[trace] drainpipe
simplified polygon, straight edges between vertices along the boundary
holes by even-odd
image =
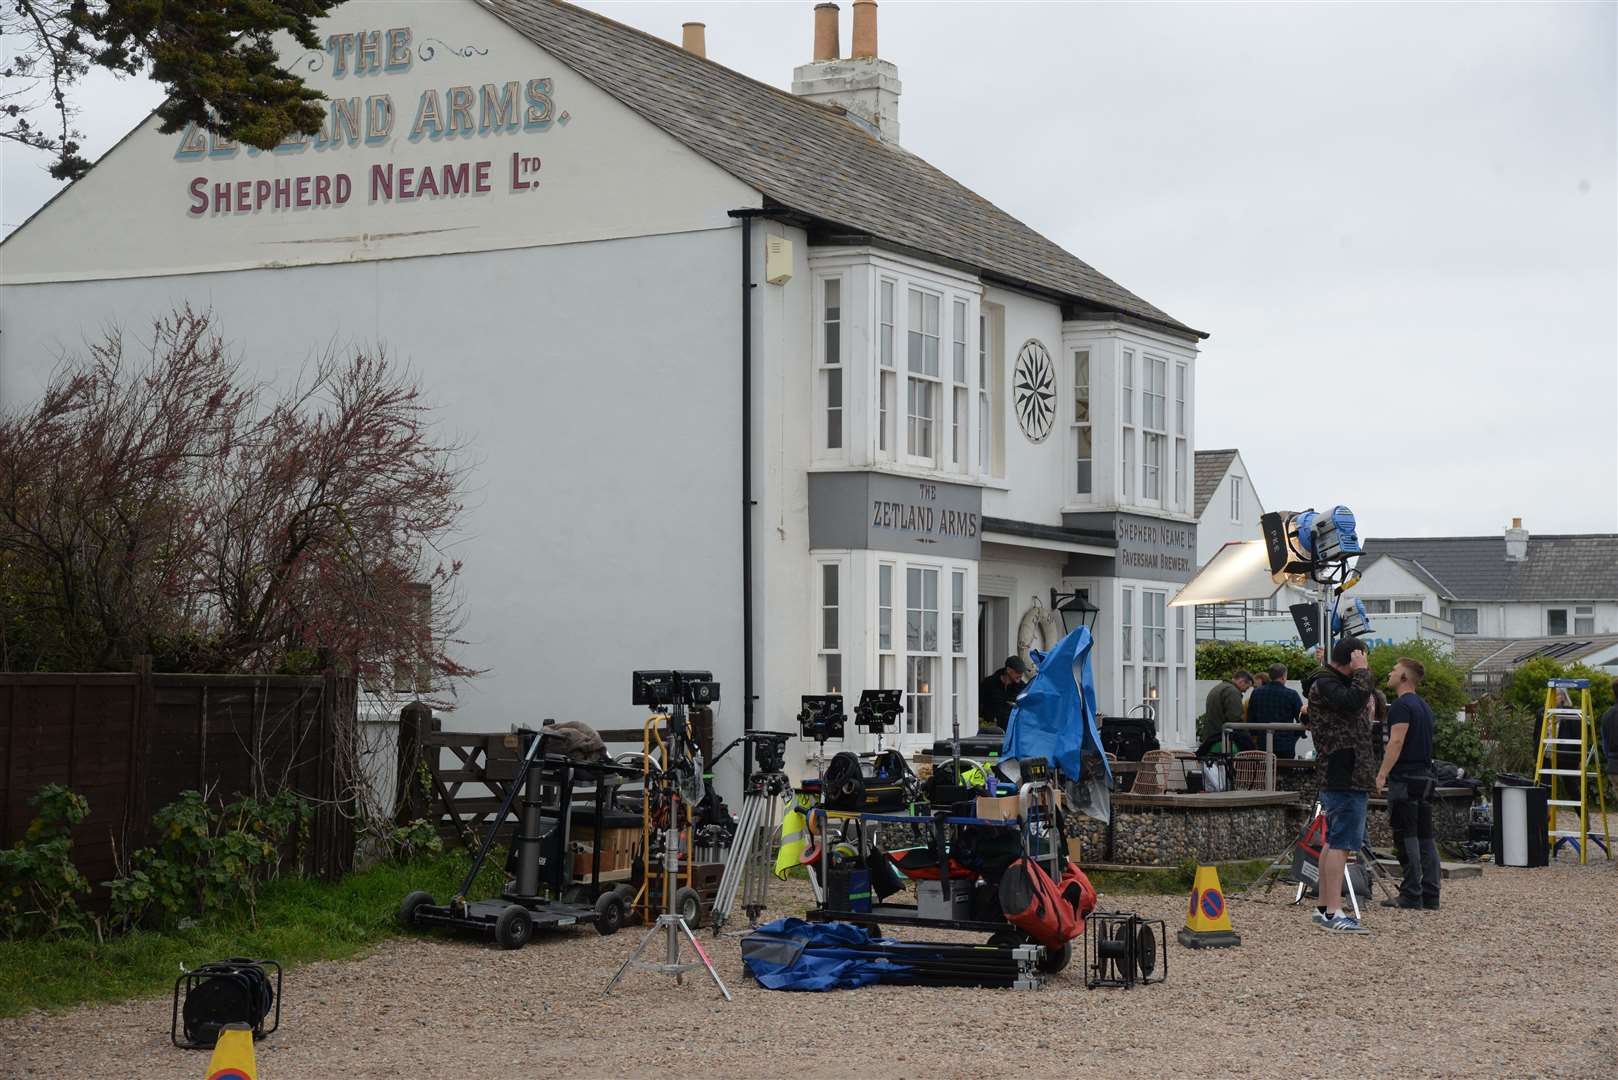
[[[756,287],[752,279],[752,220],[765,212],[757,207],[729,211],[731,216],[741,220],[741,389],[742,555],[743,683],[743,720],[744,734],[754,730],[755,709],[753,587],[753,512],[755,505],[752,484],[752,290]],[[743,747],[743,787],[750,780],[753,769],[753,747],[749,740]]]

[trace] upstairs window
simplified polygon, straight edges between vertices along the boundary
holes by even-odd
[[[989,330],[987,314],[979,314],[979,338],[977,351],[979,419],[978,440],[979,472],[987,477],[991,471],[991,432],[992,428],[991,393],[992,383],[989,358]]]
[[[909,293],[907,404],[907,455],[935,465],[938,457],[936,423],[938,398],[940,390],[940,296],[913,289]]]
[[[1453,607],[1450,611],[1456,634],[1470,634],[1474,635],[1478,633],[1478,608]]]
[[[1242,519],[1242,477],[1233,475],[1230,479],[1230,489],[1231,493],[1230,508],[1231,522],[1240,523]]]
[[[1135,357],[1132,350],[1124,349],[1121,354],[1120,369],[1121,403],[1120,412],[1122,422],[1120,444],[1121,483],[1120,492],[1122,498],[1126,499],[1131,495],[1133,488],[1135,423]]]
[[[842,360],[841,278],[827,278],[822,281],[820,320],[821,326],[821,350],[819,358],[820,398],[824,409],[823,448],[827,450],[841,450],[844,444],[844,376]]]
[[[1072,425],[1075,462],[1075,494],[1087,495],[1093,492],[1093,435],[1090,399],[1090,354],[1087,349],[1073,352],[1073,379],[1074,395]]]
[[[1394,604],[1394,613],[1419,613],[1423,611],[1423,601],[1419,600],[1397,600]]]
[[[952,303],[952,335],[951,440],[950,461],[954,471],[965,471],[969,460],[970,448],[968,435],[969,427],[969,401],[967,351],[968,303],[958,299]]]
[[[1186,364],[1178,363],[1175,372],[1175,397],[1174,507],[1183,512],[1190,510],[1187,498],[1190,483],[1187,417],[1187,396],[1188,368]]]
[[[879,361],[878,415],[878,453],[880,457],[891,460],[894,455],[896,411],[896,283],[884,278],[879,285],[878,349]]]
[[[1566,608],[1547,609],[1547,628],[1546,632],[1548,636],[1564,636],[1568,634],[1568,612]]]
[[[1594,606],[1589,606],[1575,607],[1574,624],[1574,633],[1580,635],[1595,634]]]
[[[1166,360],[1146,356],[1142,404],[1143,450],[1143,471],[1142,498],[1154,502],[1162,501],[1162,473],[1166,435]]]

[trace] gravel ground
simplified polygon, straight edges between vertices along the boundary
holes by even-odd
[[[1171,943],[1168,982],[1132,990],[1084,990],[1076,964],[1040,992],[882,987],[825,994],[768,993],[744,978],[736,943],[700,935],[736,998],[726,1005],[710,986],[636,972],[605,1000],[600,991],[643,933],[633,926],[605,940],[590,930],[560,932],[509,953],[468,941],[426,938],[390,941],[362,960],[311,964],[288,973],[282,1029],[259,1045],[259,1075],[266,1080],[336,1076],[396,1080],[512,1075],[705,1076],[1055,1077],[1095,1068],[1105,1078],[1184,1076],[1612,1077],[1618,1074],[1618,990],[1613,905],[1618,896],[1618,862],[1531,870],[1487,869],[1482,878],[1447,882],[1441,912],[1371,911],[1369,937],[1332,938],[1310,926],[1304,911],[1277,903],[1233,902],[1232,919],[1245,943],[1237,949],[1195,952]],[[168,1046],[169,1000],[159,999],[0,1021],[0,1078],[114,1076],[197,1079],[207,1058]],[[1101,904],[1165,919],[1172,933],[1183,921],[1183,898],[1112,895]],[[807,896],[800,885],[775,896],[784,912]]]

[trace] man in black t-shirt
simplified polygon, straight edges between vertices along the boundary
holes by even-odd
[[[982,679],[979,692],[979,734],[1003,734],[1009,723],[1009,717],[1013,706],[1026,688],[1024,681],[1027,669],[1019,656],[1008,657],[1003,667]]]
[[[1383,906],[1431,910],[1439,908],[1440,888],[1440,863],[1433,827],[1431,799],[1434,719],[1430,708],[1417,692],[1426,673],[1420,661],[1401,656],[1389,674],[1387,687],[1394,700],[1387,713],[1387,746],[1376,780],[1377,791],[1386,790],[1393,841],[1403,873],[1398,899],[1385,901]]]

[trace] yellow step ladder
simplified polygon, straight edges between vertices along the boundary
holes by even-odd
[[[1547,777],[1550,792],[1548,802],[1549,835],[1553,857],[1565,843],[1572,843],[1578,848],[1580,865],[1586,864],[1590,842],[1599,843],[1608,861],[1612,858],[1605,802],[1605,779],[1595,726],[1588,679],[1551,679],[1547,684],[1535,778],[1543,786]],[[1578,830],[1558,829],[1558,812],[1565,808],[1578,810]],[[1599,836],[1590,829],[1592,801],[1600,808],[1601,832]],[[1561,730],[1563,720],[1578,722],[1578,738],[1562,737]],[[1577,747],[1577,768],[1563,768],[1569,754],[1560,747]],[[1572,795],[1573,778],[1577,778],[1578,799],[1561,798],[1562,779],[1566,777],[1567,794]],[[1559,704],[1559,694],[1562,690],[1568,694],[1568,704]],[[1577,692],[1578,704],[1572,705],[1572,695]]]

